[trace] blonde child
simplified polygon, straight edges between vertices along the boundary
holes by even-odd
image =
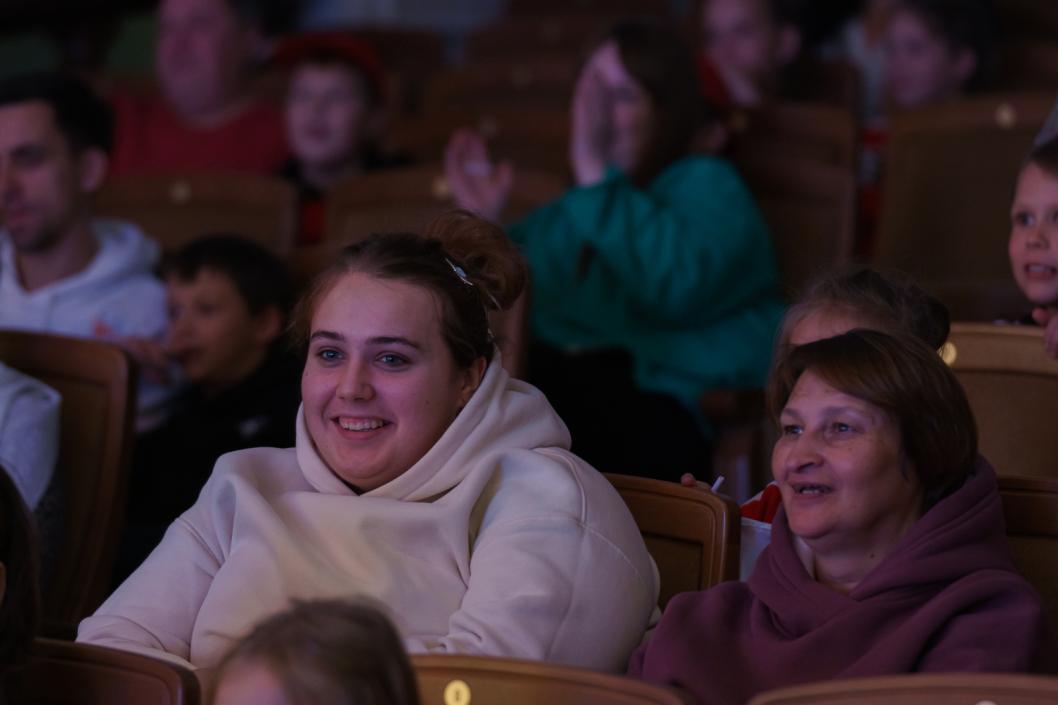
[[[418,705],[417,689],[413,671],[395,629],[381,612],[367,605],[339,600],[295,601],[290,609],[262,621],[226,655],[217,668],[212,701],[215,705]]]

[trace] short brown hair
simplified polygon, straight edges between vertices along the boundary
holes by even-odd
[[[320,702],[335,705],[417,705],[418,697],[414,673],[398,635],[388,619],[378,610],[365,604],[339,600],[317,600],[313,601],[295,601],[289,610],[272,616],[261,622],[225,656],[218,666],[212,702],[227,671],[240,664],[258,663],[268,669],[280,684],[289,700],[297,705],[315,705]]]
[[[900,430],[902,447],[915,466],[915,471],[924,491],[926,509],[962,485],[973,470],[977,456],[977,432],[974,418],[962,386],[938,354],[918,338],[906,334],[892,335],[875,330],[857,329],[842,335],[791,348],[774,369],[768,388],[768,405],[773,418],[777,419],[802,374],[809,371],[840,391],[883,409],[895,420]]]
[[[918,285],[909,275],[896,271],[883,271],[860,265],[854,265],[839,269],[817,280],[800,299],[786,312],[781,325],[778,339],[781,348],[788,342],[793,328],[811,314],[826,310],[846,312],[888,332],[913,334],[934,349],[939,349],[947,340],[950,329],[950,315],[946,306],[938,299]]]
[[[301,350],[307,348],[313,315],[319,303],[341,277],[353,273],[362,273],[377,278],[403,281],[423,287],[437,297],[442,311],[442,335],[459,369],[466,369],[479,357],[491,362],[494,344],[488,321],[488,310],[505,310],[511,306],[524,289],[529,272],[518,250],[499,227],[467,211],[453,210],[437,217],[426,227],[422,235],[408,233],[378,234],[344,248],[333,265],[319,275],[295,309],[292,326],[293,338]]]

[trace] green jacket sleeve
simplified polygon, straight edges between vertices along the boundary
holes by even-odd
[[[689,157],[670,167],[644,191],[615,170],[596,185],[571,189],[561,199],[531,214],[525,221],[512,229],[512,236],[524,245],[534,270],[541,269],[540,261],[572,261],[587,246],[596,266],[605,267],[629,303],[661,320],[685,324],[688,320],[703,321],[723,316],[776,287],[774,258],[768,233],[757,208],[734,170],[723,161],[704,157]],[[556,273],[534,271],[535,282],[546,287]],[[576,277],[570,266],[558,278]]]

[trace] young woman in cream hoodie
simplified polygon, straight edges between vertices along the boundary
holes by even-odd
[[[80,628],[78,640],[170,657],[207,669],[257,622],[299,599],[363,596],[384,604],[411,652],[470,653],[544,660],[608,670],[621,670],[647,627],[659,591],[655,569],[630,514],[605,477],[569,452],[569,432],[538,390],[506,375],[489,332],[486,309],[510,306],[525,284],[525,266],[499,229],[467,213],[455,211],[436,220],[424,235],[377,236],[346,249],[303,301],[295,325],[307,351],[295,449],[256,448],[222,456],[196,503],[171,525],[161,543],[136,572]]]

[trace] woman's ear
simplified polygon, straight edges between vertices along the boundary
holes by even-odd
[[[487,363],[485,357],[478,357],[463,373],[463,381],[459,393],[459,409],[463,408],[469,401],[480,384],[485,372],[487,368]]]
[[[276,306],[267,306],[255,316],[254,332],[255,342],[262,345],[269,345],[281,335],[283,326],[283,318],[279,310]]]
[[[109,158],[103,150],[96,148],[90,148],[84,150],[77,158],[78,173],[80,189],[85,193],[94,193],[101,187],[106,177],[109,164]]]

